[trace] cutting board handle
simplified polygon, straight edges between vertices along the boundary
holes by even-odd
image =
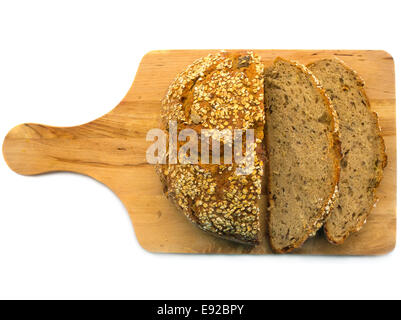
[[[35,175],[48,172],[59,171],[69,171],[87,174],[86,169],[85,162],[89,162],[94,159],[85,159],[85,154],[88,155],[88,142],[85,146],[86,151],[83,155],[83,137],[88,141],[88,133],[84,126],[72,127],[55,127],[38,124],[26,123],[15,127],[8,133],[4,140],[3,147],[3,155],[9,167],[14,171],[23,175]]]

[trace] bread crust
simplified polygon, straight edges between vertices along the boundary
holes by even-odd
[[[290,246],[283,248],[279,248],[275,247],[270,235],[268,237],[270,245],[273,251],[277,253],[288,253],[301,246],[310,237],[314,235],[321,227],[331,213],[335,200],[338,195],[338,184],[340,176],[340,161],[342,156],[341,151],[341,144],[339,136],[339,131],[338,118],[329,98],[317,79],[312,72],[303,65],[296,61],[285,59],[281,57],[277,57],[274,61],[275,64],[279,60],[287,62],[296,67],[311,79],[311,82],[321,95],[325,103],[327,110],[331,116],[331,125],[332,131],[330,134],[330,142],[334,167],[333,182],[331,195],[327,199],[315,221],[305,233],[305,236]],[[270,165],[268,160],[267,171],[267,185],[268,191],[271,190],[271,183],[272,178]],[[271,226],[270,214],[268,214],[267,221],[269,232],[270,234]],[[269,206],[273,201],[270,191],[268,194],[268,198]],[[266,139],[267,149],[269,147],[267,143],[268,139]],[[266,117],[268,117],[268,113],[266,113]]]
[[[199,134],[202,129],[256,129],[256,149],[262,148],[264,117],[263,94],[263,65],[258,57],[254,56],[252,52],[237,51],[233,52],[223,52],[198,59],[174,80],[162,102],[162,128],[167,131],[169,120],[177,120],[178,130],[190,128]],[[167,196],[188,219],[202,230],[221,238],[249,245],[257,245],[260,240],[260,215],[257,201],[260,197],[262,176],[263,172],[263,160],[261,154],[255,151],[255,172],[242,178],[236,175],[235,170],[239,165],[235,163],[231,165],[178,164],[174,165],[166,164],[158,165],[156,169],[159,175]],[[258,124],[263,129],[258,143]],[[177,180],[177,176],[183,177],[184,182]],[[236,191],[230,198],[231,190]],[[226,94],[230,99],[224,101]]]
[[[358,232],[364,225],[373,208],[376,204],[378,200],[376,195],[376,191],[382,179],[383,175],[383,171],[387,164],[387,159],[386,148],[383,137],[381,127],[380,127],[377,113],[372,111],[370,101],[366,93],[365,86],[365,82],[363,78],[354,70],[350,67],[343,61],[337,57],[332,58],[340,63],[344,68],[354,74],[358,88],[365,99],[367,104],[366,107],[370,113],[374,116],[378,135],[380,140],[380,153],[382,160],[382,166],[381,170],[378,170],[376,178],[377,184],[372,190],[375,201],[370,207],[367,214],[365,219],[359,223],[353,228],[347,231],[345,235],[341,238],[337,238],[330,234],[325,224],[324,228],[326,239],[331,243],[335,245],[339,245],[343,244],[348,237],[353,233]],[[329,61],[333,59],[322,59],[321,61]],[[307,65],[310,66],[314,65],[317,62],[314,62]]]
[[[167,182],[164,176],[161,172],[161,168],[160,165],[156,165],[156,170],[161,180],[164,192],[169,199],[173,202],[178,211],[183,212],[187,217],[190,222],[204,232],[211,235],[219,237],[219,238],[238,243],[243,245],[254,246],[260,244],[260,238],[261,234],[259,233],[257,239],[244,241],[244,240],[234,235],[233,236],[221,235],[215,233],[204,229],[199,226],[199,223],[194,215],[189,216],[184,213],[182,208],[179,206],[176,198],[174,192],[168,192],[169,187]]]

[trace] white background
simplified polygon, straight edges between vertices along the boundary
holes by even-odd
[[[398,63],[401,56],[400,32],[401,28],[400,1],[251,1],[171,1],[71,1],[0,1],[0,140],[16,124],[32,122],[62,126],[78,125],[99,117],[116,106],[130,87],[141,58],[147,51],[155,49],[241,48],[288,49],[383,49],[395,56],[397,83],[401,83]],[[139,246],[125,208],[109,189],[89,178],[73,174],[54,174],[35,177],[23,177],[12,172],[0,158],[0,298],[118,298],[207,299],[330,298],[401,298],[401,250],[398,246],[393,253],[380,257],[225,256],[149,254]]]

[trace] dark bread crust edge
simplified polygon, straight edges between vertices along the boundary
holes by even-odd
[[[358,88],[362,94],[365,98],[369,112],[371,112],[375,118],[377,133],[381,142],[380,145],[380,152],[382,159],[382,168],[377,173],[377,183],[373,190],[373,195],[376,201],[370,207],[366,216],[365,220],[361,221],[358,225],[351,229],[341,238],[337,238],[330,234],[325,225],[324,229],[327,240],[331,243],[335,245],[339,245],[343,244],[348,237],[353,233],[358,232],[364,225],[373,208],[376,204],[378,200],[376,195],[376,191],[383,177],[383,173],[384,169],[387,165],[387,159],[386,148],[383,137],[381,128],[379,124],[378,116],[376,112],[372,111],[370,101],[366,93],[365,86],[365,82],[363,78],[354,70],[350,67],[343,61],[337,57],[330,59],[323,59],[318,61],[335,60],[340,63],[343,67],[354,74],[357,80],[357,84]],[[307,66],[313,65],[315,63],[311,63]]]
[[[273,251],[277,253],[288,253],[295,249],[300,247],[310,237],[314,235],[322,226],[332,211],[335,200],[338,194],[338,184],[340,176],[340,161],[342,157],[341,150],[341,143],[339,137],[338,122],[338,118],[329,98],[320,84],[320,83],[311,71],[305,66],[296,61],[285,59],[277,56],[273,63],[281,60],[287,62],[296,67],[311,79],[312,83],[321,95],[326,105],[327,111],[332,115],[331,123],[332,131],[330,135],[331,139],[331,145],[333,157],[333,161],[335,170],[333,177],[333,183],[331,195],[327,199],[316,220],[305,233],[305,236],[290,246],[283,248],[278,248],[274,246],[272,239],[270,236],[271,224],[270,214],[268,212],[267,222],[269,233],[268,237],[270,245]],[[270,189],[271,173],[270,162],[267,160],[267,177],[268,199],[268,204],[272,203],[273,199],[272,199],[269,191]],[[265,143],[268,149],[269,148],[267,134],[265,134]],[[266,122],[267,124],[268,113],[266,113]],[[266,100],[266,93],[265,95],[265,102]]]

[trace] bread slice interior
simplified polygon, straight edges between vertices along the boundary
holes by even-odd
[[[341,162],[341,175],[339,185],[339,196],[335,204],[333,212],[325,224],[325,232],[329,241],[336,244],[341,244],[351,233],[359,230],[363,225],[376,201],[375,190],[381,181],[386,161],[384,142],[378,124],[377,114],[371,111],[370,105],[364,89],[364,82],[357,74],[338,59],[325,59],[313,63],[308,66],[319,80],[329,96],[338,115],[342,150],[344,156]]]
[[[339,174],[340,149],[336,130],[335,115],[329,101],[311,73],[303,66],[297,63],[278,58],[271,67],[266,70],[265,75],[266,138],[268,159],[268,196],[269,200],[268,219],[269,239],[273,250],[277,252],[288,252],[302,245],[307,238],[315,233],[321,226],[330,211],[336,191]]]

